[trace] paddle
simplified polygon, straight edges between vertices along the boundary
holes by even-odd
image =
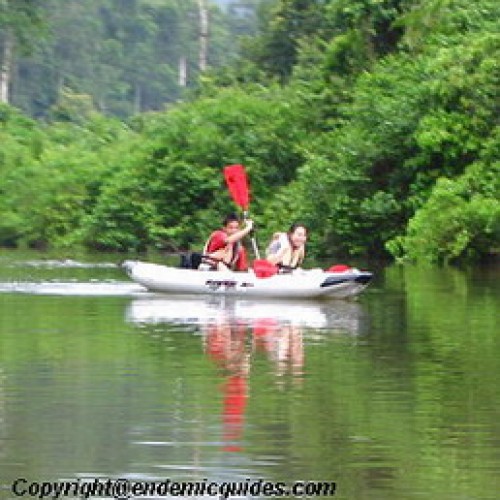
[[[228,188],[233,200],[243,211],[243,218],[246,219],[248,215],[249,200],[250,200],[248,180],[244,166],[239,164],[224,166],[224,175]],[[260,254],[253,231],[251,233],[251,240],[254,253],[257,259],[260,259]]]
[[[253,263],[253,268],[255,275],[259,278],[267,278],[276,275],[278,272],[278,266],[264,259],[256,259]]]
[[[249,192],[247,175],[243,165],[236,164],[238,165],[231,165],[224,167],[224,176],[231,195],[235,203],[243,209],[245,215],[247,213],[249,204]]]

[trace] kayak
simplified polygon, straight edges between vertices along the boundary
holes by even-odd
[[[300,269],[288,274],[278,274],[268,277],[259,277],[251,270],[247,272],[217,271],[207,271],[172,267],[163,265],[139,261],[128,260],[123,262],[122,266],[132,280],[153,292],[176,294],[230,295],[231,296],[259,298],[288,298],[292,299],[317,298],[336,298],[343,299],[356,296],[366,288],[373,278],[373,273],[352,268],[348,268],[341,272],[329,272],[318,269],[304,270]]]

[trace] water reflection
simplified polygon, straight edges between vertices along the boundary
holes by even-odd
[[[144,288],[139,285],[133,283],[114,281],[105,281],[81,282],[74,280],[65,282],[57,280],[58,281],[22,281],[0,282],[0,293],[13,293],[31,295],[72,296],[94,296],[98,297],[111,296],[132,296],[145,294]]]
[[[204,341],[204,352],[219,368],[224,379],[221,388],[223,396],[222,415],[224,451],[241,451],[240,441],[243,435],[245,409],[247,404],[249,377],[251,369],[251,361],[257,355],[262,352],[272,364],[274,373],[278,378],[288,372],[294,377],[301,377],[304,360],[304,353],[302,329],[298,326],[288,325],[280,325],[277,321],[270,319],[256,320],[252,326],[237,322],[219,321],[210,322],[202,328]]]
[[[238,443],[242,437],[244,421],[244,416],[248,395],[248,377],[250,370],[250,354],[246,346],[247,329],[245,325],[236,323],[231,324],[227,321],[215,321],[207,324],[204,328],[204,350],[207,355],[221,370],[225,379],[221,387],[223,398],[223,405],[222,416],[224,451],[240,451],[242,447]]]
[[[263,478],[291,482],[300,479],[337,480],[340,498],[383,498],[389,500],[416,498],[497,498],[499,489],[500,409],[497,384],[500,373],[498,311],[500,268],[460,270],[392,267],[378,274],[378,281],[356,302],[253,302],[223,298],[162,297],[130,288],[118,269],[69,267],[74,263],[4,267],[0,259],[0,370],[0,498],[10,498],[9,482],[20,476],[35,480],[111,478],[233,481]]]
[[[4,389],[5,381],[4,383],[6,377],[3,369],[0,364],[0,461],[3,461],[5,457],[5,450],[3,444],[5,441],[7,433],[6,432],[6,422],[5,399],[5,387]]]
[[[304,337],[311,341],[333,332],[354,335],[359,335],[367,319],[360,305],[354,302],[303,303],[280,301],[266,302],[246,301],[224,297],[213,297],[205,299],[165,298],[152,297],[133,300],[126,310],[127,321],[142,325],[159,325],[178,326],[195,331],[201,335],[204,354],[217,368],[223,380],[220,386],[222,401],[221,419],[222,427],[222,450],[230,452],[241,451],[246,412],[249,396],[249,381],[253,363],[264,357],[279,389],[291,379],[294,386],[300,386],[304,370]]]
[[[355,336],[366,330],[367,322],[367,313],[359,303],[354,301],[330,301],[326,302],[310,301],[252,301],[228,297],[212,296],[207,298],[172,296],[167,299],[163,297],[150,295],[135,299],[128,306],[126,312],[126,320],[132,323],[190,325],[202,326],[219,318],[229,321],[236,321],[248,324],[253,324],[257,321],[269,319],[280,325],[291,325],[303,327],[309,330],[338,330]]]

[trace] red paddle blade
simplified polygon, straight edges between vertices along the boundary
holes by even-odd
[[[243,165],[232,165],[224,167],[224,176],[231,195],[235,203],[245,211],[248,209],[249,201],[249,195],[247,175]]]
[[[253,263],[253,268],[255,275],[259,278],[265,278],[270,277],[277,274],[278,270],[278,267],[270,262],[264,259],[256,259]]]

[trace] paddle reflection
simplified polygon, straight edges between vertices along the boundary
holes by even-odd
[[[248,395],[248,377],[250,370],[250,355],[246,347],[247,326],[243,324],[233,324],[223,321],[216,321],[204,327],[204,350],[211,360],[216,363],[223,372],[225,379],[221,387],[223,394],[223,409],[222,413],[224,450],[229,451],[239,451],[240,447],[235,444],[241,440],[244,423],[244,416]]]
[[[252,359],[260,353],[264,353],[271,363],[277,380],[281,380],[286,373],[290,373],[293,377],[300,377],[303,368],[304,354],[302,329],[298,326],[284,325],[271,318],[265,318],[254,320],[251,325],[241,322],[232,322],[220,318],[206,324],[202,329],[204,337],[204,350],[206,354],[220,369],[225,380],[221,386],[223,396],[223,405],[222,414],[224,451],[241,451],[240,444],[244,426],[244,417],[248,396],[248,385]]]

